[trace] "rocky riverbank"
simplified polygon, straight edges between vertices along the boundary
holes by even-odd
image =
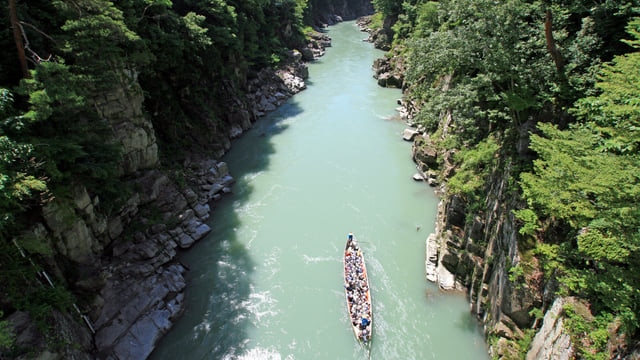
[[[497,358],[516,358],[522,350],[517,348],[517,342],[526,338],[525,332],[534,321],[531,310],[551,308],[543,320],[543,325],[533,340],[526,359],[542,358],[570,359],[573,355],[568,333],[563,327],[563,322],[557,320],[562,304],[572,300],[553,298],[551,289],[542,289],[537,279],[524,279],[520,285],[510,279],[509,268],[520,263],[516,220],[510,210],[517,208],[518,199],[508,189],[510,163],[506,161],[494,171],[489,182],[485,211],[471,214],[463,199],[446,192],[446,181],[456,170],[452,159],[456,150],[439,148],[435,141],[444,139],[451,130],[452,114],[444,113],[439,121],[439,139],[434,139],[422,128],[413,123],[413,119],[420,107],[406,98],[399,100],[399,113],[408,126],[403,135],[403,139],[412,143],[412,155],[417,171],[413,178],[417,181],[427,181],[443,199],[439,203],[435,231],[425,239],[425,274],[428,281],[436,283],[444,291],[463,291],[467,293],[472,313],[480,322],[490,343],[490,355]],[[403,78],[404,61],[400,55],[386,55],[374,62],[375,75],[380,86],[400,88],[409,92]],[[371,42],[383,42],[390,37],[386,23],[384,28],[374,32],[369,30]],[[448,91],[451,78],[444,76],[442,91]],[[367,27],[369,23],[364,18],[360,26]],[[523,128],[522,134],[527,134],[529,129]]]
[[[160,171],[151,171],[140,180],[140,188],[151,192],[141,195],[151,200],[149,207],[159,212],[162,220],[154,224],[150,217],[158,213],[136,218],[144,224],[145,230],[133,232],[133,241],[119,243],[113,247],[112,254],[115,261],[109,263],[107,281],[100,293],[100,299],[109,299],[95,316],[95,345],[101,358],[132,359],[146,358],[152,351],[156,343],[171,327],[184,308],[185,268],[176,259],[177,250],[188,248],[208,234],[210,229],[206,222],[211,214],[212,204],[230,191],[234,180],[229,173],[225,163],[206,157],[194,156],[183,163],[186,186],[181,187]],[[240,115],[232,125],[228,134],[229,139],[237,137],[250,128],[261,117],[274,110],[290,97],[306,88],[305,81],[308,73],[305,61],[322,55],[325,47],[331,43],[326,35],[318,34],[309,45],[306,58],[301,52],[292,51],[286,65],[278,69],[264,69],[250,82],[245,101],[237,101],[238,108],[229,111]],[[180,223],[177,227],[168,226],[172,221]]]
[[[563,317],[563,306],[570,306],[585,314],[590,314],[589,305],[574,298],[555,297],[554,282],[543,284],[541,272],[534,272],[533,276],[515,278],[510,270],[522,265],[523,260],[518,249],[518,222],[511,210],[520,208],[520,197],[509,187],[512,162],[507,158],[501,158],[489,177],[484,208],[471,211],[461,197],[447,193],[446,182],[456,171],[453,160],[456,149],[444,149],[436,145],[437,140],[443,140],[452,130],[452,113],[442,113],[437,132],[442,138],[434,139],[412,121],[420,107],[406,98],[398,101],[400,114],[408,126],[403,135],[404,140],[412,142],[412,154],[417,170],[413,180],[428,182],[442,198],[439,204],[435,231],[425,240],[425,272],[427,280],[436,283],[444,291],[463,291],[467,294],[471,311],[483,328],[488,341],[490,357],[502,359],[518,358],[525,354],[527,359],[571,359],[575,357],[575,349]],[[397,87],[409,92],[403,78],[404,62],[401,56],[386,55],[374,63],[375,76],[380,86]],[[525,121],[519,132],[518,151],[526,151],[531,124]],[[382,41],[390,36],[382,29],[377,32],[370,32],[370,42]],[[451,76],[443,76],[441,91],[449,91]],[[362,26],[368,26],[367,21],[363,21]]]
[[[234,181],[225,163],[205,155],[193,155],[184,161],[180,169],[169,169],[161,167],[153,125],[144,114],[142,93],[135,77],[123,74],[122,88],[95,99],[96,107],[104,118],[109,120],[117,141],[122,145],[124,155],[120,173],[126,177],[133,192],[125,203],[108,213],[103,205],[106,200],[89,194],[82,184],[74,184],[70,199],[54,199],[44,207],[42,220],[33,226],[27,236],[49,245],[55,254],[46,262],[49,273],[42,270],[43,286],[71,289],[82,298],[69,313],[54,311],[56,335],[60,346],[52,350],[47,337],[26,313],[16,312],[8,318],[17,335],[15,344],[22,357],[48,359],[146,359],[163,335],[168,331],[184,309],[185,274],[188,270],[177,259],[178,252],[203,239],[210,231],[209,223],[216,200],[232,192],[231,187]],[[231,140],[251,128],[254,122],[306,87],[305,80],[309,75],[305,63],[323,55],[331,40],[325,33],[315,33],[306,48],[291,51],[279,69],[263,69],[247,84],[248,94],[231,102],[227,115],[230,125],[218,157],[230,148]],[[53,261],[53,256],[66,258],[65,262]]]

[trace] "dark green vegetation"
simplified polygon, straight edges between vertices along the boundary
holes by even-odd
[[[225,88],[219,84],[248,76],[250,71],[273,63],[282,51],[303,43],[302,24],[306,1],[172,1],[165,0],[112,2],[100,0],[66,1],[12,1],[8,11],[3,12],[4,29],[0,41],[6,55],[0,61],[0,144],[2,148],[0,190],[2,217],[0,227],[3,238],[11,234],[21,212],[44,201],[45,188],[59,197],[71,181],[83,182],[93,193],[104,194],[105,199],[117,193],[119,149],[107,140],[112,138],[108,126],[95,111],[94,98],[114,88],[128,77],[138,77],[145,91],[147,109],[158,114],[153,119],[156,130],[167,148],[184,144],[188,128],[224,128],[220,116],[224,102],[210,100],[222,98]]]
[[[490,180],[507,163],[511,179],[510,189],[524,205],[518,210],[523,258],[539,258],[539,269],[531,266],[514,267],[509,274],[516,280],[542,269],[548,283],[558,282],[558,295],[572,295],[589,301],[592,316],[573,308],[564,309],[580,356],[587,358],[608,358],[607,343],[617,334],[638,339],[640,308],[640,206],[639,110],[640,102],[640,22],[637,18],[640,1],[534,0],[450,0],[432,1],[372,0],[379,13],[376,24],[391,18],[395,49],[406,59],[405,79],[409,97],[419,105],[417,120],[431,132],[441,148],[459,150],[452,160],[460,166],[449,182],[449,191],[463,198],[471,211],[481,212]],[[95,98],[135,78],[144,92],[146,111],[151,119],[166,163],[176,154],[206,147],[228,129],[226,110],[233,97],[247,90],[243,85],[262,67],[279,65],[287,50],[301,46],[317,15],[345,3],[339,0],[126,0],[122,1],[90,0],[10,0],[2,13],[0,80],[0,315],[17,309],[28,311],[45,327],[50,308],[68,309],[71,295],[65,291],[47,290],[32,281],[38,269],[20,256],[12,240],[40,216],[39,210],[51,197],[66,198],[73,182],[81,182],[91,194],[110,201],[100,202],[106,214],[126,193],[118,168],[122,155],[107,123],[95,110]],[[42,263],[53,260],[50,251],[19,236],[20,246]],[[13,337],[0,319],[0,347],[7,347]],[[533,132],[529,146],[524,146],[528,132]],[[448,118],[448,133],[440,132]]]
[[[260,69],[279,65],[288,50],[306,46],[306,34],[323,11],[330,11],[334,5],[351,5],[357,1],[283,0],[75,0],[9,0],[4,2],[0,40],[3,55],[0,59],[0,254],[0,314],[21,310],[28,312],[45,328],[51,307],[66,310],[73,301],[68,291],[49,290],[35,280],[41,265],[54,260],[65,271],[73,272],[73,265],[54,254],[50,246],[34,243],[20,234],[35,222],[41,221],[41,209],[51,198],[68,199],[74,183],[82,184],[92,196],[100,198],[100,212],[107,215],[131,194],[120,170],[123,155],[108,121],[96,109],[98,100],[134,81],[139,83],[144,94],[146,116],[151,119],[164,164],[178,163],[181,155],[195,149],[205,152],[218,150],[229,126],[226,111],[230,103],[247,91],[246,84]],[[12,338],[4,321],[0,321],[0,352],[10,344]],[[36,261],[32,264],[19,255],[18,244]]]
[[[449,182],[449,192],[463,197],[472,211],[482,211],[491,175],[501,171],[498,164],[511,163],[511,190],[527,206],[516,211],[521,226],[520,252],[538,257],[547,282],[558,282],[559,295],[572,295],[589,301],[594,318],[588,319],[579,312],[566,309],[579,356],[586,358],[608,358],[607,342],[612,336],[625,334],[628,339],[637,339],[640,316],[640,195],[640,52],[639,1],[473,0],[409,1],[373,0],[387,16],[398,20],[393,24],[395,50],[406,57],[406,81],[409,97],[419,105],[418,121],[433,133],[443,128],[441,123],[451,114],[450,133],[433,135],[441,147],[460,149],[453,160],[460,166]],[[533,132],[529,147],[522,146],[528,132]]]

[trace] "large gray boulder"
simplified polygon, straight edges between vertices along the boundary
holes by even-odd
[[[546,359],[563,360],[569,360],[574,358],[574,349],[571,342],[570,336],[564,327],[564,321],[561,315],[565,304],[574,302],[572,299],[558,298],[554,302],[551,308],[545,314],[542,327],[537,333],[533,340],[529,351],[526,356],[526,360],[542,360]]]

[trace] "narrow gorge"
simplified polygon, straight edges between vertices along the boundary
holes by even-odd
[[[234,180],[225,163],[217,160],[229,150],[232,139],[239,137],[261,118],[276,109],[289,98],[304,89],[308,72],[305,63],[321,57],[331,44],[331,38],[315,30],[303,47],[288,51],[277,68],[266,67],[241,82],[227,81],[223,83],[225,132],[192,133],[195,149],[179,163],[163,164],[161,159],[172,158],[161,154],[153,117],[158,114],[149,113],[136,71],[118,69],[117,86],[106,92],[97,93],[91,101],[98,115],[105,120],[114,142],[120,148],[121,158],[117,173],[124,185],[121,190],[127,198],[120,204],[105,206],[109,200],[90,194],[82,181],[73,181],[70,195],[52,197],[42,208],[42,214],[11,245],[11,256],[21,256],[37,270],[33,279],[54,292],[70,288],[78,299],[66,312],[49,308],[51,319],[48,328],[55,329],[55,334],[47,334],[29,312],[12,312],[6,319],[15,336],[13,343],[14,352],[28,358],[121,359],[143,359],[148,357],[158,342],[184,310],[185,273],[189,270],[176,258],[180,251],[188,248],[212,231],[207,222],[213,214],[216,201],[230,193]],[[355,5],[344,2],[338,6],[322,6],[315,21],[324,26],[371,11],[370,4],[365,1]],[[22,248],[34,243],[41,244],[39,250]],[[59,345],[52,349],[50,342],[54,337]]]
[[[29,1],[9,0],[1,41],[8,54],[0,60],[0,244],[3,255],[0,259],[0,359],[147,359],[185,313],[190,267],[180,258],[207,236],[228,234],[219,227],[215,209],[249,198],[237,185],[235,165],[221,160],[231,152],[232,144],[257,128],[265,158],[275,147],[269,136],[283,130],[305,110],[294,99],[315,81],[309,73],[309,63],[322,64],[325,51],[331,51],[330,27],[355,18],[365,41],[383,55],[372,62],[371,81],[381,90],[398,90],[398,116],[367,115],[399,132],[415,170],[405,184],[374,183],[380,172],[405,172],[400,161],[372,149],[364,161],[352,151],[388,138],[367,132],[372,125],[364,123],[330,132],[336,124],[310,130],[327,142],[310,150],[309,158],[329,147],[364,167],[354,175],[350,167],[323,157],[294,175],[312,177],[320,190],[343,195],[329,210],[308,202],[297,184],[273,184],[262,196],[270,200],[285,187],[321,227],[346,228],[345,219],[355,218],[363,230],[347,229],[371,241],[373,292],[388,313],[413,310],[415,318],[399,312],[397,318],[419,324],[409,329],[393,326],[381,311],[379,335],[397,336],[397,342],[378,346],[380,353],[393,359],[407,343],[423,345],[414,354],[424,355],[441,345],[450,357],[462,351],[496,359],[640,359],[638,256],[638,97],[639,2],[443,0],[375,0],[193,1],[135,0]],[[436,215],[407,199],[411,211],[368,215],[362,210],[402,203],[399,188],[417,197],[439,197]],[[301,248],[292,243],[304,270],[321,268],[326,276],[334,261],[327,249]],[[260,337],[270,338],[258,325],[277,303],[246,280],[251,293],[235,309],[254,305]],[[245,231],[245,243],[230,235],[231,252],[249,249],[259,229],[243,228],[240,219],[220,226]],[[244,346],[256,346],[260,356],[274,355],[273,348],[246,338],[215,354],[239,354]],[[449,346],[446,326],[432,334],[415,328],[440,321],[455,328],[465,344]],[[326,105],[346,111],[358,108],[352,93]],[[282,248],[265,253],[271,277],[278,272]],[[314,239],[311,230],[282,226],[286,238]],[[402,245],[393,233],[383,245],[373,223],[402,234]],[[282,348],[305,352],[310,343],[288,337]],[[334,293],[292,281],[291,288],[331,297]],[[420,284],[397,290],[404,298],[385,290],[410,284],[408,277],[420,273]],[[317,211],[345,213],[329,227]],[[271,163],[266,161],[241,176],[261,176]],[[339,84],[358,72],[354,69],[327,83]],[[336,341],[334,351],[359,351]],[[202,323],[190,330],[208,332],[212,324]],[[313,328],[292,320],[301,333]],[[355,193],[366,206],[346,200]],[[341,325],[339,315],[331,313],[331,324]],[[302,215],[301,207],[288,213],[291,218]],[[396,264],[395,250],[408,262]],[[420,258],[419,270],[412,268],[414,255]],[[350,178],[330,181],[334,172]],[[324,234],[330,248],[336,234]],[[465,313],[457,313],[462,293]],[[236,267],[219,258],[215,265]],[[440,313],[424,311],[427,304]]]

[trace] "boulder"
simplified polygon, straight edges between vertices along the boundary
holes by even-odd
[[[184,232],[185,231],[180,228],[175,232],[174,239],[179,246],[183,249],[189,248],[194,244],[196,240],[188,234]]]
[[[207,204],[196,204],[193,209],[195,213],[200,219],[205,220],[209,218],[210,212],[210,206]]]
[[[443,265],[438,268],[438,281],[439,287],[443,290],[456,290],[456,282],[455,275],[448,271]]]
[[[309,47],[304,47],[300,49],[301,54],[304,61],[310,61],[314,60],[315,56],[315,54],[313,50]]]
[[[408,128],[406,129],[404,129],[402,138],[406,141],[413,141],[415,137],[416,136],[420,133],[414,129]]]
[[[427,134],[423,136],[415,139],[412,148],[412,157],[418,165],[423,165],[428,168],[435,169],[439,167],[438,160],[437,146]]]
[[[437,234],[431,233],[428,237],[426,241],[426,251],[425,258],[426,276],[427,280],[432,282],[436,282],[438,278],[437,265],[438,267],[438,249]]]
[[[402,88],[403,82],[402,76],[394,73],[389,73],[385,72],[378,75],[377,80],[378,85],[382,87],[391,88]]]

